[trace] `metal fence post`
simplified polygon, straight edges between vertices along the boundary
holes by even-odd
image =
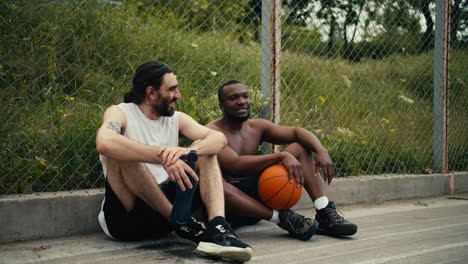
[[[435,41],[434,46],[434,96],[433,100],[434,114],[433,139],[433,168],[434,172],[448,173],[448,130],[449,82],[449,72],[448,68],[449,64],[450,22],[450,0],[437,0],[436,5]]]
[[[280,13],[281,1],[277,0],[272,1],[268,0],[262,0],[262,40],[261,45],[262,49],[261,86],[262,93],[265,98],[270,98],[270,103],[262,111],[262,117],[267,119],[271,116],[272,120],[275,124],[279,124],[280,118],[280,73],[279,69],[280,63],[280,51],[281,47],[280,42],[281,37],[280,28],[280,23],[279,19]],[[262,151],[269,151],[269,146],[262,146]],[[275,146],[273,150],[277,151],[277,146]]]
[[[264,98],[270,98],[271,92],[270,80],[271,78],[270,65],[272,60],[271,47],[270,20],[272,9],[272,1],[268,0],[262,0],[262,14],[261,45],[261,88],[262,94]],[[263,107],[262,112],[262,118],[269,119],[270,111],[270,105],[268,104]]]
[[[280,98],[281,100],[280,91],[280,56],[281,42],[280,44],[281,37],[279,15],[280,17],[280,10],[281,4],[280,0],[273,0],[273,10],[272,15],[270,20],[271,34],[271,38],[273,42],[271,44],[271,48],[272,60],[270,66],[270,70],[271,74],[270,78],[270,82],[273,89],[273,106],[272,104],[273,112],[273,121],[275,124],[279,124],[280,118]]]
[[[273,100],[272,104],[273,110],[273,121],[275,124],[279,124],[281,116],[280,115],[281,102],[280,85],[280,59],[281,43],[280,18],[281,0],[273,0],[273,13],[271,19],[271,26],[272,30],[271,35],[273,42],[271,46],[272,59],[271,66],[271,81],[273,89]],[[274,152],[279,152],[279,146],[275,144],[274,148]]]

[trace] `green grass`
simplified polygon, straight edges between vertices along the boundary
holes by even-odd
[[[216,94],[218,86],[229,79],[237,79],[247,84],[255,105],[253,112],[258,115],[264,103],[260,90],[260,44],[248,42],[239,43],[239,32],[209,31],[187,27],[187,19],[169,10],[160,11],[158,6],[142,9],[140,5],[128,3],[118,6],[95,1],[67,2],[55,1],[1,1],[0,7],[0,43],[0,134],[0,161],[2,172],[0,179],[0,194],[78,189],[102,186],[101,171],[94,141],[104,108],[122,101],[123,94],[129,89],[131,77],[136,67],[146,61],[156,59],[166,62],[176,69],[183,97],[178,106],[179,110],[186,112],[203,124],[220,116]],[[431,166],[432,118],[432,53],[410,56],[396,55],[380,60],[363,60],[357,64],[338,59],[326,59],[307,53],[299,53],[296,48],[282,53],[281,73],[282,95],[281,124],[302,126],[316,133],[329,150],[337,166],[338,176],[389,173],[419,173]],[[451,128],[449,133],[451,170],[467,170],[467,78],[465,63],[468,58],[466,49],[452,52]],[[412,99],[411,103],[401,97]]]

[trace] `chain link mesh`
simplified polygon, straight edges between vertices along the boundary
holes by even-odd
[[[468,54],[466,44],[468,37],[468,2],[458,0],[453,2],[451,13],[452,18],[450,27],[452,27],[450,37],[453,44],[453,50],[450,55],[449,72],[450,79],[449,104],[450,104],[449,115],[448,146],[449,150],[448,156],[449,169],[453,171],[467,171],[468,167],[468,79],[467,68]]]
[[[136,67],[149,60],[164,61],[176,69],[183,98],[178,104],[178,109],[187,113],[203,125],[221,116],[216,95],[217,88],[226,81],[236,79],[246,84],[251,94],[254,117],[260,117],[260,111],[267,103],[261,92],[261,0],[217,1],[200,0],[120,1],[91,0],[87,1],[21,0],[5,0],[0,2],[0,165],[0,195],[103,187],[102,171],[95,148],[95,137],[103,112],[108,106],[121,102],[123,95],[130,88],[130,80]],[[400,6],[387,1],[299,1],[282,0],[281,25],[281,124],[305,127],[316,134],[330,151],[337,168],[338,176],[390,173],[420,173],[431,169],[433,68],[433,32],[426,33],[423,7],[413,5],[415,1],[401,1]],[[467,55],[466,8],[462,2],[457,12],[460,17],[451,52],[450,71],[451,80],[450,93],[449,170],[467,170],[467,78],[466,67]],[[433,20],[433,1],[428,1],[430,14]]]
[[[302,126],[315,133],[328,148],[332,155],[339,175],[360,175],[390,173],[430,173],[432,169],[434,54],[434,15],[435,1],[322,1],[291,0],[283,2],[282,24],[281,101],[281,124]],[[466,43],[467,31],[460,28],[454,30],[458,34],[452,41],[450,68],[449,153],[449,170],[467,170],[468,149],[467,122]],[[452,9],[452,22],[461,20],[462,10],[466,13],[466,4],[457,10]]]

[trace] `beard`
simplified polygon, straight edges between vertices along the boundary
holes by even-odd
[[[164,116],[169,117],[174,115],[175,111],[175,109],[171,108],[167,105],[163,105],[165,106],[160,106],[155,109],[157,113],[161,116]]]
[[[250,117],[250,109],[244,116],[240,116],[234,115],[226,114],[226,116],[231,122],[235,122],[235,123],[239,122],[243,122],[248,120]]]
[[[169,105],[173,100],[175,103],[175,100],[165,99],[167,98],[161,98],[161,103],[156,106],[154,106],[154,110],[161,116],[164,116],[169,117],[174,115],[175,111],[175,109],[170,107]]]

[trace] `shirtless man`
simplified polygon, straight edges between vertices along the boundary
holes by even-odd
[[[334,236],[351,236],[357,232],[357,226],[348,221],[337,212],[334,203],[327,198],[322,187],[324,181],[329,185],[334,175],[334,166],[328,152],[315,135],[302,128],[282,126],[276,125],[269,121],[261,119],[249,119],[251,103],[246,87],[238,81],[233,80],[225,83],[219,88],[218,93],[219,104],[223,113],[223,117],[211,122],[206,126],[224,133],[228,141],[228,145],[217,155],[224,179],[223,183],[228,220],[234,226],[254,224],[261,220],[269,220],[288,232],[292,237],[302,240],[309,240],[316,231]],[[258,195],[257,184],[258,178],[262,171],[271,165],[281,163],[288,169],[290,177],[294,177],[298,183],[304,187],[313,202],[316,212],[315,220],[298,214],[290,210],[275,211],[264,205]],[[271,154],[257,155],[258,150],[263,141],[275,144],[287,144],[283,151]],[[311,154],[312,151],[316,153],[316,160],[314,161]]]
[[[133,87],[124,97],[124,103],[112,106],[105,111],[102,125],[98,131],[96,139],[96,149],[100,155],[105,177],[105,195],[98,219],[105,234],[114,239],[121,240],[138,240],[159,238],[173,231],[182,238],[188,239],[198,244],[197,250],[203,253],[240,261],[248,261],[251,257],[252,250],[250,246],[240,241],[224,218],[224,204],[222,188],[222,179],[217,160],[216,155],[226,145],[226,140],[222,133],[204,127],[182,112],[175,111],[175,104],[181,97],[177,80],[173,70],[166,64],[156,61],[152,61],[141,65],[136,71],[132,81]],[[199,199],[195,198],[193,208],[204,204],[208,217],[208,227],[202,222],[190,216],[191,198],[177,202],[179,198],[190,197],[196,191]],[[192,144],[186,148],[178,146],[179,135],[192,140]],[[186,164],[186,158],[195,161],[193,155],[198,155],[197,170]],[[174,215],[187,215],[187,217],[174,217]]]

